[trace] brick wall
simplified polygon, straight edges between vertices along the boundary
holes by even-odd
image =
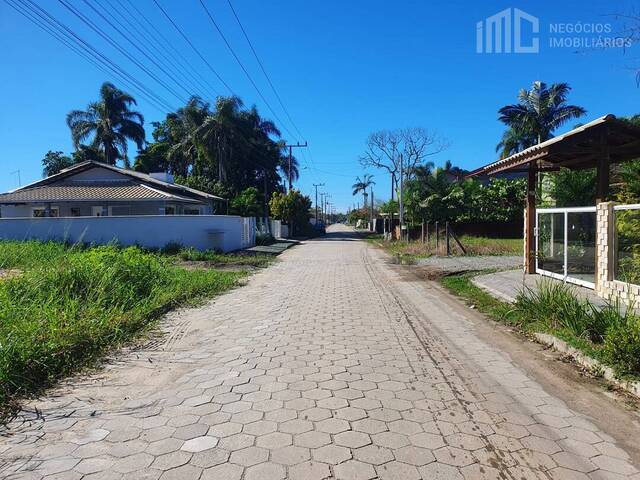
[[[596,283],[595,290],[598,295],[609,300],[614,301],[618,299],[628,304],[635,303],[640,296],[640,286],[622,282],[614,279],[615,271],[615,214],[613,202],[601,202],[597,206],[596,263]]]

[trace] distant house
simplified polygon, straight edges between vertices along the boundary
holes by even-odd
[[[166,173],[156,173],[146,174],[94,161],[87,161],[72,166],[54,175],[4,194],[0,194],[0,217],[5,218],[116,216],[181,215],[210,215],[214,213],[224,213],[224,199],[207,193],[174,183],[171,175]]]

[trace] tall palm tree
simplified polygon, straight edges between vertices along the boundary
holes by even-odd
[[[369,174],[365,174],[361,180],[359,176],[356,178],[356,182],[352,186],[354,196],[361,192],[362,192],[363,196],[363,206],[366,207],[367,203],[367,195],[368,197],[367,189],[376,183],[372,180],[373,176]]]
[[[499,119],[514,131],[508,134],[507,138],[503,137],[502,145],[508,140],[510,148],[517,148],[522,145],[514,145],[514,140],[518,139],[523,145],[534,139],[536,143],[541,143],[553,137],[553,131],[572,119],[577,118],[585,114],[586,110],[579,106],[567,104],[567,97],[571,87],[566,83],[560,83],[549,85],[540,81],[535,81],[530,90],[522,89],[518,95],[519,103],[505,106],[499,110]]]
[[[244,137],[239,134],[237,127],[240,111],[243,106],[242,100],[238,96],[217,97],[215,112],[207,117],[203,123],[194,133],[198,143],[211,151],[215,151],[218,174],[218,180],[224,182],[226,179],[226,168],[231,159],[233,143],[238,142],[244,143]]]
[[[129,140],[135,142],[139,150],[145,145],[144,117],[138,112],[130,110],[131,105],[136,105],[135,99],[130,95],[117,88],[112,83],[104,82],[100,90],[100,100],[89,104],[86,111],[78,110],[71,111],[67,116],[67,123],[70,129],[75,147],[79,149],[83,141],[93,136],[90,146],[103,153],[107,163],[115,164],[118,159],[122,159],[126,167],[129,163],[127,153]]]
[[[279,164],[278,166],[280,170],[285,178],[290,183],[289,187],[291,190],[291,184],[296,181],[300,178],[300,168],[298,159],[292,154],[290,163],[288,153],[287,155],[281,155]]]

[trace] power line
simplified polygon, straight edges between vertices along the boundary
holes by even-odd
[[[270,78],[251,41],[230,0],[227,0],[227,2],[253,54],[270,86],[285,114],[300,137],[304,139],[305,138],[296,125],[284,104],[278,92]]]
[[[154,80],[181,101],[186,103],[186,99],[179,94],[145,66],[123,48],[93,22],[71,5],[64,0],[59,0],[57,1],[94,31],[123,55]]]
[[[162,33],[138,8],[131,0],[126,0],[131,7],[136,11],[135,16],[128,7],[124,4],[122,0],[114,0],[118,3],[119,8],[115,6],[110,0],[106,0],[112,10],[120,13],[121,18],[134,28],[142,38],[154,47],[155,51],[165,59],[170,64],[175,63],[181,66],[175,70],[181,72],[186,79],[187,74],[195,86],[196,85],[205,93],[204,97],[211,96],[212,99],[216,97],[217,91],[184,57]],[[141,18],[151,29],[149,29],[142,21],[135,21]]]
[[[109,19],[94,7],[91,3],[86,0],[83,0],[89,7],[119,34],[146,58],[173,81],[177,86],[187,93],[187,95],[192,96],[197,90],[190,84],[188,89],[179,81],[176,78],[172,72],[167,71],[164,64],[162,65],[154,58],[151,56],[135,42],[130,37],[132,32],[130,31],[126,34],[119,28],[114,25]],[[94,0],[100,7],[102,9],[108,13],[119,26],[126,29],[124,25],[110,12],[98,0]]]
[[[147,87],[79,36],[72,30],[50,14],[45,10],[30,0],[18,0],[16,3],[20,5],[26,11],[30,13],[32,17],[27,16],[24,12],[20,12],[35,24],[60,41],[74,51],[95,65],[95,63],[88,59],[87,55],[105,67],[114,74],[126,81],[130,82],[151,99],[151,103],[155,106],[162,105],[158,110],[165,111],[170,111],[174,109],[167,101]],[[73,44],[77,45],[78,49],[74,49],[68,43],[61,40],[60,35]],[[41,23],[40,24],[34,19],[38,18]],[[6,2],[11,6],[17,10],[15,6]],[[79,53],[84,49],[85,54]]]
[[[295,137],[282,120],[278,116],[269,103],[251,76],[233,49],[229,42],[216,22],[208,8],[206,6],[203,0],[199,0],[199,2],[205,11],[210,21],[220,35],[228,49],[258,94],[274,117],[292,137]]]
[[[200,52],[186,35],[183,31],[173,20],[157,0],[153,0],[154,4],[158,7],[165,17],[172,25],[195,52],[199,57],[208,67],[214,74],[223,85],[234,95],[233,89],[229,86],[213,67]]]

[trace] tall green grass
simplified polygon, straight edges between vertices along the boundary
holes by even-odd
[[[134,336],[165,311],[175,306],[224,291],[236,285],[243,273],[208,270],[187,270],[174,266],[168,258],[143,251],[136,247],[122,248],[111,246],[88,248],[71,248],[60,244],[32,242],[7,242],[0,244],[0,264],[5,268],[21,268],[22,273],[0,281],[0,404],[13,396],[33,392],[83,365],[97,354]]]
[[[570,286],[556,281],[543,280],[534,288],[526,288],[519,294],[514,305],[510,305],[498,300],[473,284],[470,279],[474,275],[469,273],[441,278],[443,285],[476,306],[479,310],[496,320],[519,328],[525,332],[544,332],[556,335],[587,354],[595,357],[613,368],[620,377],[631,377],[636,378],[640,376],[640,318],[633,309],[625,308],[618,303],[608,303],[603,306],[595,305],[584,298],[579,298]]]

